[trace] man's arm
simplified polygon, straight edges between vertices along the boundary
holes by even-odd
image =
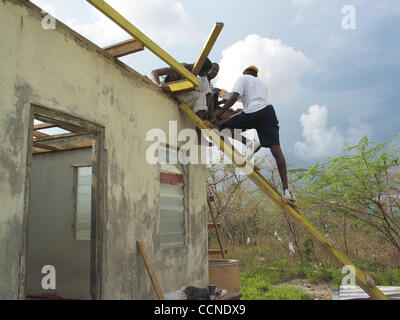
[[[160,79],[161,76],[168,75],[175,75],[176,73],[176,71],[174,69],[170,68],[160,68],[162,69],[157,69],[152,71],[151,74],[153,81],[154,82],[159,85],[161,84]]]
[[[217,111],[214,115],[211,121],[211,123],[215,124],[219,121],[222,114],[224,113],[234,105],[237,101],[240,95],[236,92],[233,92],[230,97],[221,110]]]

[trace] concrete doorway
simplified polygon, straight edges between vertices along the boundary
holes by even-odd
[[[101,299],[101,268],[102,236],[100,232],[102,223],[102,215],[103,187],[100,182],[102,178],[102,159],[101,155],[104,127],[43,107],[32,106],[32,124],[30,144],[30,155],[28,162],[30,175],[28,177],[29,190],[25,219],[25,247],[24,258],[21,263],[25,268],[21,291],[25,294],[20,298],[33,299]]]

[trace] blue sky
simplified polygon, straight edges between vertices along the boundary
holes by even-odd
[[[289,161],[297,166],[308,164],[325,157],[340,154],[344,142],[356,142],[365,134],[375,141],[387,140],[399,131],[400,109],[399,77],[400,67],[400,0],[369,1],[313,0],[220,0],[216,1],[140,0],[108,0],[108,2],[179,61],[194,62],[215,22],[223,22],[225,26],[210,56],[211,60],[221,63],[221,72],[215,83],[220,87],[229,90],[245,65],[256,64],[260,70],[260,76],[270,89],[271,103],[275,106],[281,127],[281,143]],[[33,2],[101,47],[126,39],[130,36],[122,31],[83,0],[34,0]],[[142,74],[149,76],[152,69],[163,67],[164,63],[147,50],[121,59]],[[343,8],[346,4],[355,8],[356,30],[346,30],[342,28]]]

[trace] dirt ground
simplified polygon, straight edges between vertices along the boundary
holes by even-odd
[[[295,279],[297,280],[293,280],[280,284],[283,285],[290,285],[303,290],[307,292],[311,297],[312,299],[317,300],[331,300],[332,296],[332,288],[330,285],[324,284],[313,284],[307,281],[308,280],[299,279]]]

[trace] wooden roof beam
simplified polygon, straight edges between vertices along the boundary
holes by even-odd
[[[33,131],[33,136],[37,138],[40,138],[51,137],[50,135],[43,133],[39,131]]]
[[[183,77],[189,81],[195,86],[198,87],[199,85],[199,79],[171,56],[164,50],[155,43],[131,23],[118,12],[103,0],[86,0],[95,7],[106,16],[128,33],[134,38],[141,42],[144,46],[156,55],[165,62]]]
[[[206,59],[209,55],[218,37],[221,32],[224,25],[223,23],[216,23],[207,40],[193,68],[192,73],[197,76],[199,73]],[[168,84],[168,86],[171,92],[181,93],[193,90],[195,88],[193,84],[189,81],[187,79]]]
[[[58,151],[62,150],[62,148],[54,146],[51,146],[39,143],[35,141],[33,142],[33,146],[39,148],[48,150],[53,151]]]
[[[43,123],[41,124],[37,124],[33,126],[33,130],[39,130],[51,128],[57,127],[57,126],[51,123]]]
[[[206,59],[209,55],[224,25],[223,23],[217,22],[214,27],[209,36],[193,68],[192,73],[196,76],[198,76],[201,69]]]
[[[51,135],[47,135],[42,137],[38,137],[35,141],[40,142],[44,141],[48,141],[58,139],[62,139],[66,138],[82,136],[89,135],[91,134],[83,133],[67,133],[65,134]]]
[[[58,127],[71,132],[82,133],[89,133],[87,129],[69,124],[58,120],[52,119],[52,122]],[[47,122],[48,118],[45,116],[43,116],[36,113],[35,118],[41,121]]]
[[[56,151],[65,151],[78,149],[87,148],[93,147],[93,141],[89,141],[91,142],[86,142],[82,143],[67,145],[69,146],[59,147],[51,146],[38,143],[33,143],[34,148],[33,151],[34,154],[41,153],[46,153]]]
[[[145,47],[144,46],[141,42],[135,39],[129,39],[131,40],[124,41],[107,47],[103,48],[105,50],[111,55],[116,58],[122,57],[131,54],[141,51],[143,51]]]

